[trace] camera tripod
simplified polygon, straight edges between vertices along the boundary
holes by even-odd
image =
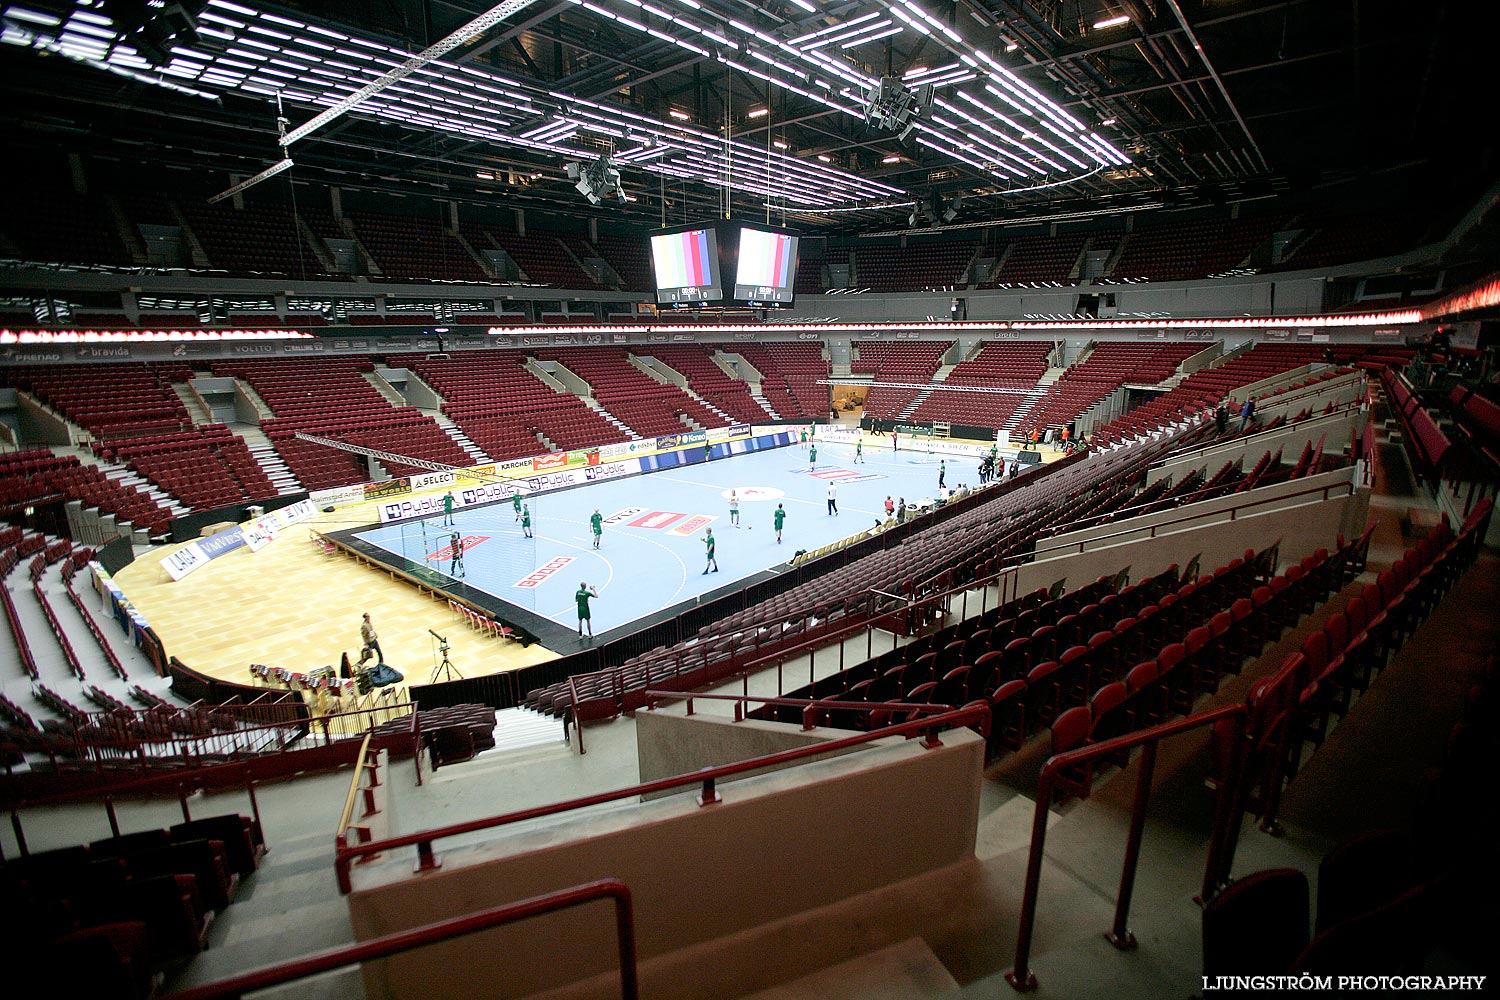
[[[446,680],[462,679],[462,675],[453,665],[449,656],[450,645],[444,640],[439,647],[442,658],[440,663],[434,668],[429,683],[436,683]]]

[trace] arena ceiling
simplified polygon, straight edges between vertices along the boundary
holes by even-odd
[[[802,227],[906,227],[917,203],[933,218],[955,208],[950,224],[1246,201],[1356,178],[1399,175],[1438,194],[1474,196],[1493,167],[1487,89],[1469,81],[1479,35],[1445,2],[1411,5],[1357,0],[513,0],[461,44],[308,135],[284,144],[279,129],[292,132],[351,93],[495,9],[481,0],[194,0],[30,0],[4,5],[2,115],[13,149],[52,147],[251,176],[287,155],[301,180],[444,193],[447,197],[667,224],[732,212]],[[933,88],[933,104],[906,139],[866,120],[866,90],[883,76]],[[591,206],[566,178],[566,163],[613,156],[627,201]]]

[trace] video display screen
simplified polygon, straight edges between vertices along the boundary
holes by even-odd
[[[745,226],[740,228],[733,300],[743,304],[786,306],[792,304],[798,263],[798,236],[784,231],[771,231]]]
[[[717,233],[713,226],[701,226],[650,236],[650,242],[658,305],[703,303],[720,303],[724,299]]]

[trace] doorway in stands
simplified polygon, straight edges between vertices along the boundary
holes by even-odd
[[[869,385],[834,384],[832,388],[832,410],[835,421],[857,426],[863,414],[865,400],[869,390]]]

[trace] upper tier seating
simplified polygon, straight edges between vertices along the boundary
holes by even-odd
[[[444,399],[442,410],[481,448],[494,459],[501,460],[544,454],[550,449],[537,436],[542,433],[558,450],[571,450],[628,440],[628,436],[572,393],[555,391],[525,368],[526,354],[520,351],[475,352],[460,359],[434,360],[422,355],[388,356],[387,363],[403,365],[434,388]]]
[[[748,387],[744,382],[729,376],[712,358],[713,347],[705,345],[684,345],[639,346],[631,350],[639,356],[656,358],[687,378],[691,389],[709,403],[728,414],[735,421],[748,424],[763,423],[770,415],[750,396]]]
[[[1203,259],[1218,242],[1225,224],[1220,220],[1211,220],[1144,227],[1129,233],[1125,247],[1109,277],[1117,279],[1131,279],[1157,281],[1180,280],[1203,274]]]
[[[825,240],[810,240],[804,239],[800,241],[798,267],[794,282],[794,293],[799,295],[804,294],[819,294],[824,290],[822,272],[825,262],[826,244]]]
[[[873,245],[856,247],[854,251],[858,285],[877,291],[914,291],[934,287],[962,285],[965,268],[974,255],[976,244],[971,242],[941,241],[937,242],[910,242],[906,247]]]
[[[129,252],[121,241],[116,223],[103,199],[97,196],[82,196],[58,188],[10,199],[0,228],[25,260],[41,262],[118,265],[128,266],[134,263]]]
[[[1030,425],[1042,428],[1067,424],[1089,407],[1125,384],[1154,385],[1173,375],[1182,361],[1203,350],[1203,344],[1185,343],[1146,345],[1117,342],[1098,344],[1084,361],[1069,368],[1060,379],[1049,388],[1046,396],[1026,418]]]
[[[263,431],[306,489],[316,490],[368,481],[371,476],[362,457],[296,438],[298,432],[317,434],[352,444],[461,467],[471,464],[471,458],[433,420],[411,407],[393,407],[363,375],[375,367],[368,357],[350,356],[324,359],[220,360],[212,363],[214,374],[244,379],[269,406],[275,418],[261,422]],[[422,470],[388,462],[386,470],[394,476]]]
[[[563,243],[555,235],[530,233],[525,236],[488,226],[480,226],[469,223],[462,228],[465,238],[481,253],[486,249],[504,249],[516,263],[529,281],[561,288],[593,289],[600,287],[578,264]]]
[[[212,205],[193,199],[185,199],[182,206],[195,233],[214,266],[236,272],[277,273],[294,276],[319,274],[323,267],[312,250],[305,246],[290,207],[247,203],[238,209],[227,203]]]
[[[624,290],[649,293],[654,287],[653,273],[646,237],[622,236],[601,233],[594,242],[600,252],[624,282]]]
[[[828,386],[816,384],[829,377],[830,365],[822,356],[823,344],[810,342],[745,342],[732,345],[731,353],[736,353],[761,374],[761,394],[782,418],[792,419],[826,417],[831,414],[831,394]]]
[[[989,285],[1047,281],[1066,281],[1089,237],[1084,234],[1061,234],[1056,236],[1043,235],[1022,237],[1012,242],[998,270],[993,276]]]
[[[1277,271],[1324,267],[1345,262],[1371,260],[1411,249],[1420,236],[1424,223],[1420,218],[1382,213],[1375,217],[1349,218],[1318,216],[1296,220],[1293,225],[1307,232],[1300,244],[1294,245],[1291,253],[1271,269]]]
[[[1049,342],[1011,341],[984,342],[976,355],[956,365],[940,385],[1031,390],[1046,372],[1053,345]],[[1002,426],[1026,398],[1022,393],[966,392],[938,388],[912,412],[911,419],[920,422],[940,421],[995,429]]]
[[[681,433],[691,428],[679,418],[685,414],[703,427],[725,426],[728,422],[674,386],[659,383],[629,362],[625,348],[602,346],[579,349],[559,348],[536,351],[537,359],[558,362],[590,385],[595,400],[610,413],[644,438]]]
[[[449,280],[487,282],[488,277],[462,244],[447,232],[435,220],[412,217],[350,212],[347,216],[353,224],[362,244],[375,260],[386,278],[409,279],[435,278]]]

